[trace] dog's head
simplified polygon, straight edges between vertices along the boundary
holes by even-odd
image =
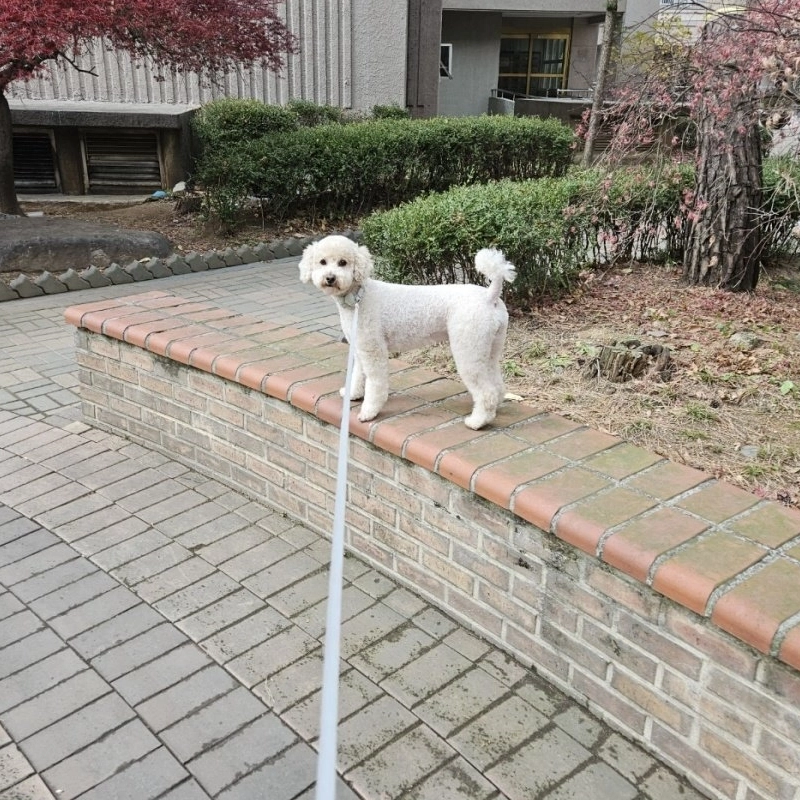
[[[310,282],[328,295],[343,296],[356,289],[369,277],[372,271],[372,257],[367,248],[357,244],[348,238],[340,235],[331,235],[307,246],[304,251],[299,265],[301,282]]]

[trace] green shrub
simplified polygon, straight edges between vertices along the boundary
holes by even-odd
[[[204,153],[203,168],[198,174],[198,178],[205,191],[204,200],[204,213],[216,220],[227,230],[233,230],[240,215],[252,195],[253,164],[249,162],[243,149],[239,148],[216,148],[210,147]]]
[[[405,119],[409,118],[409,113],[408,109],[397,104],[390,104],[388,105],[374,105],[371,111],[373,119]]]
[[[681,259],[686,235],[686,227],[682,209],[685,194],[693,189],[694,171],[688,164],[654,164],[618,169],[609,174],[592,171],[584,175],[586,182],[581,193],[563,212],[570,225],[580,230],[587,252],[587,261],[594,264],[611,263],[622,260],[659,261],[666,259]]]
[[[324,124],[336,124],[343,122],[344,112],[341,108],[328,105],[321,105],[310,101],[298,99],[294,99],[287,103],[286,108],[297,116],[300,125],[304,127],[312,127]]]
[[[507,291],[516,303],[522,303],[546,293],[556,295],[567,288],[586,264],[632,256],[651,258],[663,249],[669,227],[674,225],[683,192],[690,185],[691,171],[676,168],[659,174],[651,168],[641,167],[619,170],[610,176],[598,171],[574,171],[567,176],[515,182],[504,180],[479,186],[464,186],[427,196],[385,212],[372,214],[361,223],[365,242],[374,254],[381,275],[389,280],[408,283],[483,282],[473,269],[474,254],[482,247],[498,246],[517,267],[518,277]]]
[[[386,212],[371,215],[361,223],[364,242],[374,254],[380,276],[392,281],[409,283],[484,282],[474,271],[474,255],[481,247],[499,247],[518,269],[518,276],[510,291],[520,297],[548,290],[557,291],[567,287],[581,265],[577,250],[566,235],[567,227],[560,212],[576,193],[575,180],[568,178],[543,178],[538,180],[519,182],[504,180],[480,186],[457,187],[443,193],[429,195]]]
[[[202,150],[224,146],[236,146],[243,142],[253,140],[273,133],[289,131],[298,128],[298,115],[285,107],[264,104],[258,100],[240,99],[220,99],[208,103],[201,107],[194,117],[192,123],[193,129],[200,143]]]
[[[375,120],[344,125],[320,125],[233,143],[220,143],[216,148],[205,148],[198,166],[198,180],[209,194],[219,192],[230,198],[240,192],[260,198],[269,214],[278,218],[294,213],[337,218],[392,206],[431,191],[441,191],[456,185],[484,182],[509,177],[521,179],[564,173],[570,161],[573,136],[570,129],[551,119],[490,117],[418,120],[403,119]]]
[[[796,253],[800,247],[800,241],[793,233],[800,219],[800,160],[786,156],[766,158],[763,165],[764,188],[764,213],[762,229],[770,241],[768,255],[791,254]]]

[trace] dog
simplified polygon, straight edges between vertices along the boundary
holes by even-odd
[[[304,248],[299,266],[301,282],[311,283],[336,301],[345,338],[350,338],[355,306],[359,306],[351,396],[355,400],[364,399],[357,418],[363,422],[373,420],[382,409],[389,396],[389,355],[448,341],[460,377],[472,397],[474,407],[464,421],[469,428],[478,430],[493,420],[504,395],[501,361],[508,324],[507,309],[500,296],[504,282],[513,280],[517,272],[500,251],[492,248],[481,249],[475,256],[475,269],[489,279],[488,288],[466,283],[425,286],[387,283],[372,278],[373,259],[368,249],[343,236],[332,234]]]

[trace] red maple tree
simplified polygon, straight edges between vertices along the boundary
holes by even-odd
[[[0,0],[0,212],[15,214],[22,213],[14,191],[11,117],[6,92],[11,81],[30,79],[53,61],[65,60],[77,68],[76,58],[101,39],[107,47],[128,52],[136,57],[147,58],[175,71],[192,71],[212,75],[237,66],[257,64],[276,71],[283,66],[285,54],[296,50],[296,42],[277,11],[281,0],[77,0]]]

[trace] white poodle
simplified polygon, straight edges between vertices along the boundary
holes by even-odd
[[[351,398],[364,400],[357,419],[368,422],[376,417],[388,399],[389,354],[426,346],[448,340],[458,372],[473,399],[473,411],[464,421],[469,428],[478,429],[490,422],[505,394],[500,363],[507,330],[508,314],[500,295],[503,283],[515,279],[515,269],[498,249],[482,249],[475,256],[475,268],[491,281],[488,287],[452,284],[429,286],[393,284],[371,279],[372,258],[368,249],[343,236],[332,235],[306,247],[299,265],[301,282],[311,282],[336,301],[344,334],[349,337],[356,303],[359,307]]]

